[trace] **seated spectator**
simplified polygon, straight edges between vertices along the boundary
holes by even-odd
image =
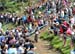
[[[7,49],[4,43],[3,45],[2,43],[1,47],[2,51],[1,49],[1,54],[7,54]]]
[[[8,54],[17,54],[17,47],[16,49],[15,45],[11,44],[13,45],[10,45],[10,48],[8,50]]]
[[[26,53],[29,54],[35,54],[34,50],[32,48]]]

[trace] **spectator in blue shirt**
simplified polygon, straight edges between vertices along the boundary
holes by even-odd
[[[22,18],[23,23],[26,23],[27,19],[26,15],[25,17],[24,15]]]
[[[5,41],[5,36],[0,36],[0,42]]]

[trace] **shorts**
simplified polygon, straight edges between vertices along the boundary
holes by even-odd
[[[65,36],[67,35],[63,33],[59,34],[62,35],[60,36],[64,38],[62,39],[64,39],[68,38]]]
[[[63,37],[65,39],[67,39],[66,34],[64,32]]]
[[[24,22],[24,23],[28,23],[26,19]]]

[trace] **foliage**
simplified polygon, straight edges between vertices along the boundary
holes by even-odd
[[[0,7],[3,7],[4,9],[2,12],[4,11],[7,12],[9,12],[7,11],[12,12],[21,11],[21,6],[22,8],[28,6],[28,0],[27,1],[25,0],[0,0],[0,4],[1,6]],[[22,9],[22,11],[23,11],[23,10]]]
[[[9,24],[3,23],[3,27],[2,25],[3,31],[6,31],[7,29],[11,29],[16,27],[17,26],[12,23],[7,23]],[[12,25],[13,25],[13,26],[12,27]]]
[[[70,54],[70,41],[72,40],[68,39],[67,38],[66,47],[63,47],[63,42],[64,41],[60,40],[59,36],[54,36],[54,34],[48,34],[48,31],[47,31],[43,33],[42,32],[40,39],[41,37],[44,41],[45,40],[49,41],[50,45],[51,46],[55,48],[57,50],[61,52],[61,54]]]

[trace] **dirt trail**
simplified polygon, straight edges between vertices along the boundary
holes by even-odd
[[[35,52],[38,54],[61,54],[53,49],[49,49],[49,43],[46,41],[44,41],[39,38],[39,39],[38,43],[34,43],[34,44],[36,48]],[[45,31],[47,27],[46,27],[42,29],[41,32],[41,33],[44,32],[45,32]],[[33,40],[34,35],[30,38]],[[39,35],[40,37],[40,34]]]

